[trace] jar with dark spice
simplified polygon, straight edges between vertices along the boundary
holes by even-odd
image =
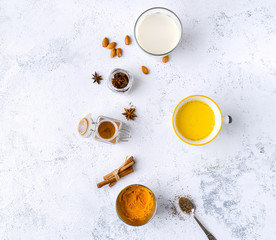
[[[108,86],[112,91],[120,93],[128,93],[132,86],[133,80],[134,79],[132,74],[125,70],[117,68],[118,69],[115,69],[110,73],[108,81]]]

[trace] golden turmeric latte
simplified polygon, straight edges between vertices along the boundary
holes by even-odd
[[[131,222],[141,222],[149,220],[153,214],[155,210],[155,199],[153,193],[148,189],[147,188],[140,185],[132,185],[128,187],[120,194],[119,199],[120,206],[121,210],[124,215],[125,219],[126,218]]]

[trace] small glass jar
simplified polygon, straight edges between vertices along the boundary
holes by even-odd
[[[107,84],[108,84],[109,89],[110,89],[115,92],[119,93],[123,93],[125,94],[129,92],[132,86],[134,79],[133,75],[127,71],[123,69],[116,68],[110,73]],[[128,79],[128,83],[125,87],[121,88],[116,88],[112,82],[112,78],[113,79],[115,74],[117,74],[118,73],[122,73],[126,75]]]
[[[78,131],[80,135],[87,138],[91,136],[96,140],[99,141],[106,143],[112,144],[116,144],[118,142],[124,142],[128,141],[130,137],[131,137],[130,132],[126,125],[122,122],[118,120],[111,118],[103,116],[98,117],[96,122],[94,122],[91,116],[91,114],[89,114],[83,118],[79,123],[78,127]]]

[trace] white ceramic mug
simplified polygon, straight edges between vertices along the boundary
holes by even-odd
[[[183,99],[183,100],[178,103],[174,110],[172,120],[173,127],[176,134],[181,140],[188,144],[197,146],[204,145],[210,142],[216,138],[220,131],[223,123],[228,124],[232,122],[232,120],[231,116],[227,115],[223,116],[221,111],[218,105],[211,98],[201,95],[193,95]],[[215,116],[215,125],[213,129],[213,130],[209,136],[201,140],[196,141],[188,139],[181,135],[176,126],[176,117],[177,113],[182,106],[186,103],[191,101],[201,101],[209,105],[213,111]]]

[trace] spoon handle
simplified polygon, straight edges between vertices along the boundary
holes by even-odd
[[[205,233],[209,240],[216,240],[216,239],[203,225],[194,214],[194,217],[197,222],[202,229]]]

